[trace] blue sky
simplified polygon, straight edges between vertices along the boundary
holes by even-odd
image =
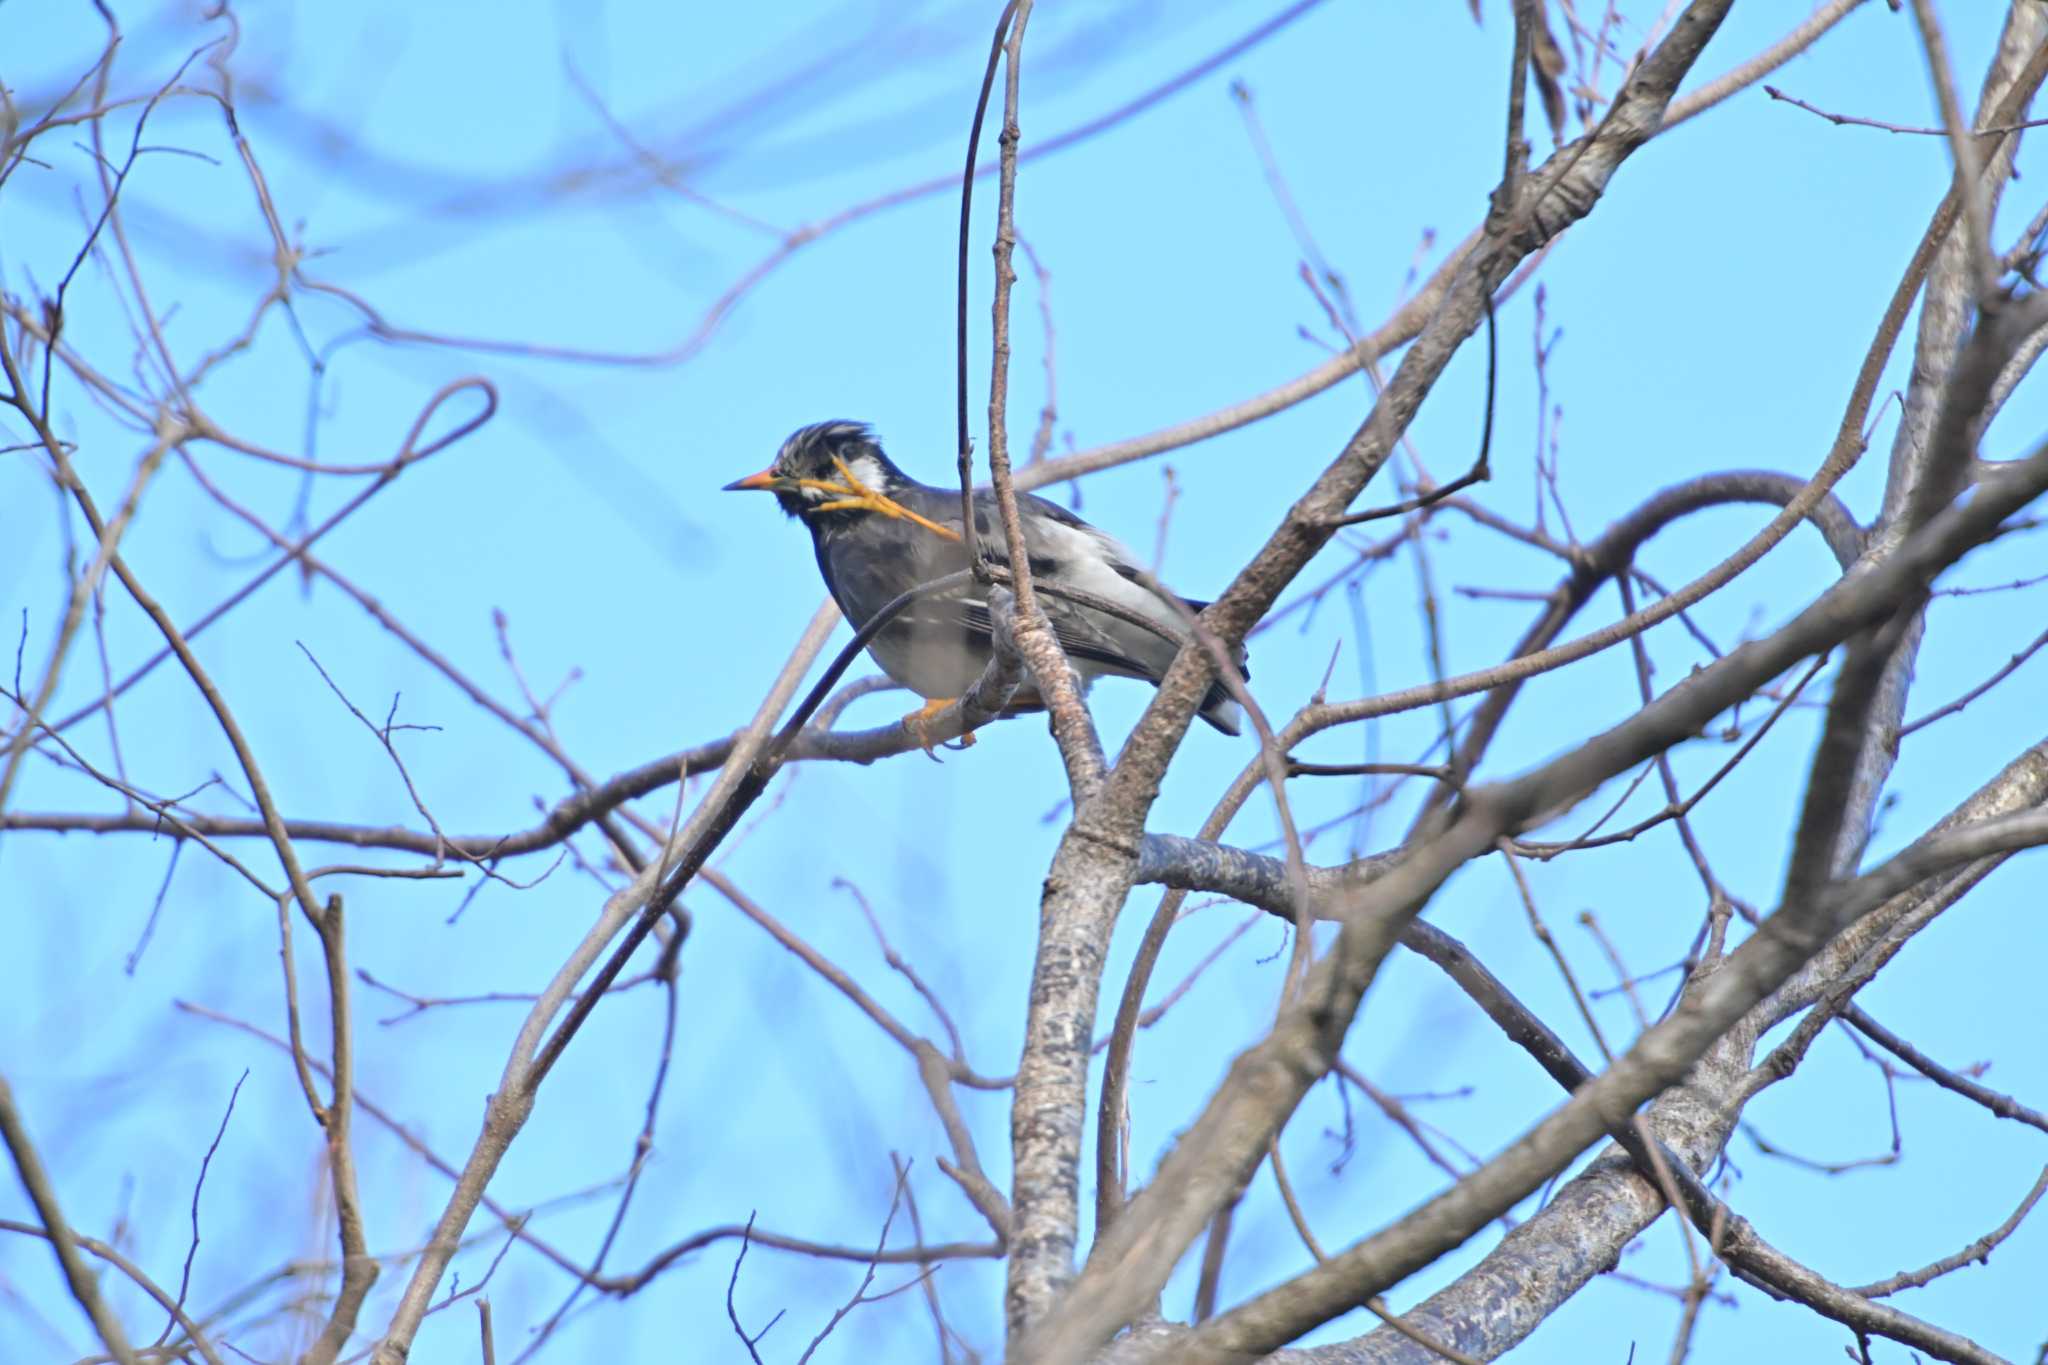
[[[945,191],[864,216],[790,256],[678,362],[606,363],[369,339],[348,303],[302,293],[203,388],[206,411],[251,442],[354,464],[385,460],[441,384],[481,373],[502,397],[491,424],[411,471],[322,543],[321,553],[462,671],[517,708],[493,613],[567,750],[598,775],[728,732],[747,718],[822,596],[805,535],[763,500],[718,493],[806,421],[872,420],[904,468],[938,483],[951,468],[955,198]],[[239,121],[307,267],[414,331],[644,359],[690,343],[710,306],[793,229],[957,168],[990,7],[843,5],[248,8],[232,63]],[[1046,277],[1019,263],[1010,430],[1021,448],[1055,375],[1057,451],[1087,448],[1218,409],[1310,370],[1334,339],[1230,85],[1242,81],[1295,204],[1370,327],[1479,220],[1498,173],[1507,7],[1330,2],[1116,129],[1025,166],[1017,222]],[[1538,391],[1534,286],[1502,308],[1494,479],[1476,497],[1512,520],[1532,520],[1540,404],[1558,405],[1559,486],[1581,540],[1667,484],[1726,467],[1809,472],[1825,452],[1876,319],[1950,174],[1942,140],[1836,126],[1751,90],[1644,150],[1543,265],[1543,329],[1559,331]],[[70,1216],[174,1282],[189,1239],[192,1179],[238,1076],[249,1072],[206,1185],[191,1302],[209,1308],[268,1268],[334,1250],[316,1199],[321,1145],[282,1053],[174,1007],[187,1000],[276,1031],[282,1020],[274,909],[207,856],[142,836],[9,834],[0,845],[4,1069],[54,1168]],[[681,960],[676,1046],[649,1165],[609,1265],[622,1270],[702,1227],[740,1222],[829,1242],[872,1243],[905,1156],[930,1240],[975,1239],[983,1229],[933,1161],[947,1146],[909,1063],[846,1002],[707,887]],[[949,1009],[979,1071],[1012,1069],[1063,777],[1040,723],[993,726],[970,752],[790,771],[717,866],[916,1028],[933,1026],[913,989],[885,967],[849,882]],[[290,813],[362,824],[421,824],[390,762],[306,660],[375,718],[396,704],[407,771],[444,830],[520,829],[565,792],[559,771],[331,585],[282,574],[199,644]],[[1826,1177],[1732,1142],[1730,1201],[1780,1247],[1847,1284],[1935,1259],[1999,1223],[2039,1170],[2039,1139],[1914,1080],[1899,1082],[1900,1160]],[[1360,378],[1254,426],[1053,492],[1148,552],[1173,480],[1161,576],[1195,597],[1218,592],[1362,419],[1371,395]],[[171,346],[187,363],[242,327],[270,279],[268,236],[215,104],[172,98],[156,111],[139,161],[125,220]],[[2024,1100],[2048,1094],[2037,989],[2038,859],[2020,859],[1918,940],[1861,998],[1876,1018]],[[602,903],[604,872],[566,862],[533,887],[347,879],[352,961],[382,982],[436,997],[538,989]],[[1463,1147],[1485,1156],[1557,1102],[1553,1087],[1428,966],[1406,958],[1374,986],[1346,1058]],[[1241,37],[1275,7],[1230,3],[1043,6],[1026,41],[1024,146],[1117,107]],[[554,1074],[492,1194],[521,1209],[614,1180],[628,1163],[658,1055],[662,1002],[645,988],[606,1004]],[[462,1159],[524,1009],[514,1003],[442,1008],[384,1027],[403,1007],[357,986],[361,1089],[449,1161]],[[1252,641],[1255,690],[1277,720],[1319,686],[1346,697],[1426,680],[1415,557],[1406,551]],[[1138,1045],[1131,1154],[1145,1168],[1269,1019],[1286,958],[1281,930],[1255,922]],[[1703,909],[1692,872],[1669,832],[1531,869],[1540,903],[1589,985],[1613,982],[1582,910],[1639,972],[1679,958]],[[1348,1243],[1440,1189],[1443,1176],[1358,1096],[1323,1084],[1288,1128],[1286,1153],[1325,1243]],[[1905,745],[1873,851],[1896,849],[2039,736],[2041,664]],[[555,1344],[572,1358],[729,1359],[730,1241],[689,1257],[633,1300],[580,1309]],[[252,573],[263,547],[173,462],[152,486],[123,552],[179,620],[191,620]],[[1721,878],[1766,907],[1782,872],[1816,713],[1796,709],[1696,817]],[[1917,126],[1937,118],[1910,17],[1868,4],[1772,81],[1819,107]],[[1448,515],[1427,544],[1451,672],[1498,662],[1535,608],[1455,589],[1549,589],[1555,562]],[[1748,1112],[1770,1143],[1822,1161],[1878,1154],[1891,1142],[1884,1084],[1843,1037]],[[15,295],[50,290],[79,246],[92,169],[82,141],[54,136],[0,193],[0,270]],[[62,607],[64,542],[46,476],[19,454],[0,461],[0,615],[42,660]],[[1588,1058],[1596,1056],[1497,863],[1456,878],[1430,909]],[[2015,1357],[2035,1350],[2048,1232],[2028,1224],[1982,1268],[1909,1293],[1900,1305]],[[191,790],[233,763],[188,679],[162,669],[123,702],[122,760],[153,791]],[[1970,689],[2040,630],[2039,592],[1938,599],[1909,716]],[[1637,705],[1628,657],[1615,650],[1530,686],[1488,769],[1513,774]],[[1610,1277],[1597,1281],[1510,1357],[1517,1365],[1666,1350],[1676,1302]],[[769,1359],[795,1359],[861,1272],[756,1248],[734,1294]],[[91,12],[42,2],[0,8],[1,76],[24,108],[76,78],[99,50]],[[1790,617],[1834,572],[1819,538],[1802,532],[1693,617],[1722,647]],[[40,1246],[0,1241],[0,1337],[27,1359],[72,1358],[88,1341]],[[1840,1349],[1841,1329],[1738,1286],[1700,1327],[1694,1359],[1805,1359]],[[448,1190],[382,1127],[359,1122],[372,1246],[395,1251],[423,1237]],[[1478,442],[1485,364],[1469,345],[1409,433],[1438,478],[1461,471]],[[329,513],[358,487],[202,448],[201,467],[274,522]],[[1263,1176],[1237,1222],[1226,1303],[1295,1274],[1307,1261]],[[1253,747],[1202,730],[1189,738],[1151,827],[1192,833]],[[104,506],[124,487],[143,445],[60,377],[56,418]],[[1357,783],[1294,788],[1318,862],[1398,837],[1413,792],[1361,825]],[[151,90],[220,25],[124,6],[117,91]],[[820,1358],[926,1359],[933,1330],[915,1292],[851,1314]],[[491,1279],[501,1353],[555,1309],[568,1285],[540,1256],[515,1247]],[[1697,517],[1655,540],[1643,565],[1671,586],[1702,572],[1764,518],[1751,508]],[[89,264],[67,305],[73,343],[121,380],[135,351],[105,272]],[[1000,1347],[1000,1270],[968,1262],[937,1277],[949,1321],[984,1352]],[[1424,712],[1319,736],[1307,758],[1421,757],[1438,722]],[[1700,66],[1710,78],[1775,40],[1804,7],[1739,5]],[[1196,911],[1172,938],[1154,996],[1198,966],[1247,913],[1228,903]],[[98,786],[35,762],[11,810],[114,809]],[[602,1193],[536,1216],[551,1244],[590,1257],[616,1202]],[[1952,581],[1989,586],[2040,572],[2040,538],[2022,534],[1968,559]],[[1992,6],[1949,5],[1953,60],[1973,91],[1997,36]],[[1007,1095],[960,1093],[984,1161],[1007,1186]],[[105,633],[117,676],[155,649],[146,621],[110,594]],[[1879,497],[1896,403],[1840,493],[1865,521]],[[1682,1280],[1677,1234],[1666,1219],[1623,1263],[1634,1276]],[[465,1358],[475,1327],[467,1307],[429,1319],[416,1359]],[[1992,456],[2028,448],[2043,408],[2025,387],[1986,438]],[[976,424],[986,390],[987,230],[973,249]],[[1092,700],[1112,745],[1145,703],[1142,686],[1106,682]],[[1156,893],[1141,889],[1121,923],[1107,980],[1112,1003]],[[1662,686],[1705,657],[1682,628],[1649,636]],[[57,711],[95,696],[98,654],[75,653]],[[1484,1252],[1484,1238],[1392,1295],[1410,1304]],[[2024,156],[2000,240],[2031,214],[2035,159]],[[1728,755],[1711,736],[1679,751],[1693,785]],[[1229,837],[1264,847],[1274,822],[1256,799]],[[304,1340],[274,1323],[239,1344],[280,1357]],[[502,1244],[490,1235],[456,1262],[472,1285]],[[633,148],[656,149],[688,193],[655,184]],[[404,1278],[390,1271],[364,1314],[379,1329]],[[1625,998],[1597,1004],[1610,1037],[1633,1033]],[[851,713],[879,724],[909,707],[890,693]],[[124,970],[168,875],[156,928],[132,973]],[[1616,787],[1559,824],[1576,833],[1621,793]],[[106,759],[105,728],[79,726],[81,751]],[[139,1336],[153,1315],[116,1292]],[[302,932],[301,985],[320,989]],[[1303,586],[1345,566],[1333,548]]]

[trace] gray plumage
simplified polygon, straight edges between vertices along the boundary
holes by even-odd
[[[844,496],[798,485],[798,479],[840,484],[835,458],[844,462],[860,483],[935,524],[960,532],[959,493],[917,483],[895,467],[865,424],[835,420],[801,428],[786,440],[769,469],[727,487],[773,491],[785,513],[802,520],[811,533],[821,575],[845,615],[857,628],[905,590],[968,567],[966,545],[915,523],[857,507],[831,507]],[[1180,612],[1137,580],[1136,559],[1127,548],[1061,506],[1032,495],[1018,494],[1018,506],[1033,581],[1081,591],[1114,603],[1158,625],[1163,635],[1102,611],[1043,592],[1038,600],[1084,685],[1105,673],[1159,682],[1189,632]],[[975,586],[957,594],[915,601],[870,643],[870,653],[890,677],[926,698],[958,698],[984,670],[992,649],[989,609]],[[976,539],[985,558],[1008,568],[1008,552],[993,491],[978,489],[973,501]],[[1198,714],[1226,734],[1240,734],[1240,711],[1220,685],[1212,684]],[[1012,706],[1040,705],[1028,682]],[[1207,603],[1182,599],[1194,611]]]

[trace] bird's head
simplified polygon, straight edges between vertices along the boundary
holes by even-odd
[[[863,488],[890,497],[908,482],[883,451],[872,430],[864,423],[838,420],[807,425],[788,436],[769,467],[725,486],[725,491],[753,490],[773,492],[786,515],[802,516],[843,503]],[[847,483],[849,472],[856,483]]]

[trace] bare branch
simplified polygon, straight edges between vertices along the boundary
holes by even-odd
[[[97,1281],[78,1255],[78,1240],[62,1214],[53,1185],[14,1102],[13,1093],[5,1078],[0,1076],[0,1140],[4,1140],[22,1184],[38,1214],[69,1289],[111,1355],[121,1365],[138,1365],[139,1358],[128,1341],[122,1326],[100,1296]]]

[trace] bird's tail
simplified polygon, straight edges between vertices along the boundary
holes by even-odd
[[[1220,680],[1213,682],[1204,698],[1198,714],[1204,720],[1224,734],[1236,736],[1242,733],[1242,708],[1232,699]],[[1249,681],[1248,651],[1241,643],[1234,654],[1241,675]],[[1192,611],[1198,613],[1211,604],[1207,601],[1183,597],[1184,604]]]
[[[1226,735],[1236,736],[1242,733],[1242,708],[1229,695],[1220,682],[1214,682],[1211,686],[1198,713],[1201,718]]]

